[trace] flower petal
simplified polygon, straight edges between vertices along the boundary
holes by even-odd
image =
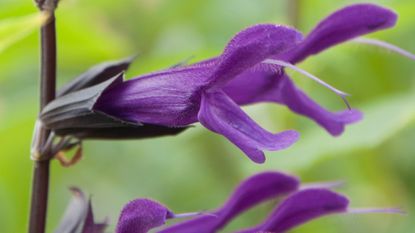
[[[350,110],[346,110],[341,112],[335,113],[329,111],[325,109],[310,98],[303,92],[297,88],[287,75],[281,79],[281,83],[279,99],[278,101],[284,104],[288,107],[293,111],[297,113],[308,117],[312,119],[317,123],[326,129],[331,135],[337,136],[341,134],[344,130],[345,125],[359,121],[362,117],[362,113],[359,111],[354,109]]]
[[[180,67],[150,74],[131,79],[103,92],[94,107],[95,110],[100,111],[112,116],[132,122],[141,122],[172,127],[176,127],[191,124],[197,121],[197,113],[199,108],[200,96],[200,88],[206,83],[212,64],[204,66]]]
[[[335,213],[346,212],[349,202],[347,198],[341,195],[331,191],[323,189],[308,189],[293,194],[281,203],[277,209],[273,212],[265,222],[253,228],[240,231],[240,233],[254,233],[262,231],[277,233],[285,232],[290,229],[313,219],[326,215]]]
[[[299,182],[297,178],[276,172],[264,172],[249,178],[240,184],[225,204],[218,210],[209,215],[200,216],[190,220],[169,227],[159,232],[160,233],[191,233],[195,232],[202,233],[206,233],[215,232],[223,227],[232,219],[246,210],[262,202],[297,190],[299,186]]]
[[[207,128],[224,136],[246,153],[249,158],[255,162],[262,163],[266,160],[262,150],[268,150],[273,151],[285,149],[294,143],[298,138],[298,133],[291,130],[276,134],[273,134],[265,130],[258,125],[247,115],[241,110],[237,104],[230,99],[227,95],[220,91],[215,92],[207,92],[202,95],[201,107],[198,116],[199,121]]]
[[[217,66],[211,76],[211,88],[221,88],[230,80],[239,74],[268,58],[272,56],[275,56],[288,49],[291,48],[302,38],[300,33],[294,29],[282,26],[269,24],[263,24],[250,27],[238,33],[228,44],[224,50],[223,54],[217,59]]]
[[[294,49],[288,52],[282,56],[283,60],[287,61],[294,64],[301,61],[310,55],[318,53],[332,46],[356,37],[394,26],[398,16],[391,10],[372,4],[355,4],[339,10],[335,12],[320,22],[316,28],[305,38],[305,40]]]
[[[171,211],[161,204],[155,201],[147,199],[137,199],[128,203],[123,209],[119,218],[119,221],[116,228],[116,233],[145,233],[152,229],[160,226],[164,224],[166,220],[174,216]]]
[[[226,86],[225,91],[237,104],[242,105],[260,102],[274,102],[284,104],[297,114],[303,115],[313,120],[327,130],[331,134],[335,136],[340,135],[344,130],[346,124],[350,124],[360,120],[362,117],[362,113],[355,109],[334,113],[327,110],[308,97],[304,92],[297,88],[288,75],[281,75],[263,70],[240,75],[240,76]],[[246,77],[245,75],[249,75],[251,77]],[[251,80],[259,80],[257,81],[249,81]]]
[[[258,65],[252,69],[248,70],[243,73],[239,75],[234,79],[229,82],[223,89],[226,94],[234,101],[239,105],[245,105],[252,104],[260,102],[275,102],[275,98],[279,96],[278,92],[280,88],[280,82],[283,77],[284,76],[280,73],[284,71],[279,71],[274,68],[271,68],[272,65],[265,64],[261,64],[261,66]]]

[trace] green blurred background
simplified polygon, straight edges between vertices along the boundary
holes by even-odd
[[[93,204],[98,220],[108,216],[113,230],[122,205],[135,197],[151,197],[164,203],[177,213],[211,209],[222,203],[240,180],[258,171],[267,170],[279,170],[298,175],[304,181],[344,180],[348,183],[338,191],[350,196],[353,207],[400,207],[409,212],[407,216],[377,214],[367,215],[336,215],[317,220],[297,228],[293,232],[316,232],[329,233],[348,232],[406,233],[415,231],[415,67],[413,61],[376,48],[347,43],[304,61],[300,66],[337,87],[353,95],[350,101],[353,107],[361,109],[366,115],[363,121],[348,128],[343,136],[334,139],[308,119],[295,115],[284,107],[268,104],[247,107],[246,111],[264,127],[274,132],[290,128],[298,129],[303,134],[299,142],[286,151],[267,153],[267,162],[263,165],[253,164],[228,141],[198,125],[178,136],[138,141],[89,141],[84,144],[84,159],[74,167],[62,168],[56,161],[52,164],[48,224],[48,233],[53,231],[70,197],[67,187],[75,185],[92,195]],[[58,44],[58,75],[60,86],[95,63],[122,58],[138,52],[140,56],[126,75],[130,78],[142,73],[170,66],[192,56],[194,61],[218,54],[233,34],[249,25],[265,22],[288,24],[287,6],[288,0],[211,0],[205,1],[183,0],[129,0],[120,1],[98,0],[63,0],[57,12]],[[11,33],[0,33],[0,232],[25,232],[27,228],[32,163],[29,158],[31,135],[38,108],[39,44],[38,29],[29,34],[34,21],[19,18],[37,12],[31,0],[0,0],[0,30],[16,24]],[[397,26],[391,30],[370,35],[393,43],[415,53],[415,0],[379,0],[374,2],[393,8],[400,16]],[[299,29],[306,33],[323,17],[337,8],[356,1],[302,0],[299,9]],[[320,103],[333,111],[346,108],[337,96],[297,74],[293,74],[295,82]],[[225,232],[259,222],[271,207],[269,203],[246,213],[228,227]],[[6,38],[15,35],[7,45]]]

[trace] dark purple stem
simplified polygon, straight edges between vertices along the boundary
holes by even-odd
[[[55,19],[53,10],[50,10],[50,16],[48,21],[41,29],[41,69],[40,92],[40,110],[55,98],[56,80],[56,42]],[[47,210],[48,197],[49,179],[50,155],[40,155],[41,161],[34,161],[34,167],[32,185],[31,208],[30,212],[29,233],[44,233],[45,231]],[[41,128],[39,145],[44,145],[49,134],[48,130]]]

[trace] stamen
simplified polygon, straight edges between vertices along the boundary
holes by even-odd
[[[350,95],[340,90],[339,90],[325,82],[317,77],[298,67],[290,63],[284,61],[271,59],[267,59],[262,62],[264,63],[278,65],[280,66],[289,68],[304,75],[309,78],[316,82],[332,91],[339,96],[340,96],[350,111],[351,107],[346,98],[346,96],[350,96]]]
[[[398,214],[405,215],[406,213],[406,212],[398,208],[352,208],[348,209],[347,213],[357,214],[376,213],[381,213],[394,214]]]
[[[406,57],[410,59],[415,60],[415,54],[414,54],[399,47],[389,43],[375,39],[365,38],[360,37],[358,38],[352,40],[352,41],[363,44],[366,44],[383,48],[387,50],[391,51]]]
[[[207,215],[216,217],[218,216],[212,213],[209,213],[205,212],[201,211],[203,212],[194,212],[188,213],[174,214],[173,218],[185,218],[199,216],[203,215]]]
[[[345,182],[343,181],[331,181],[327,182],[323,182],[307,183],[303,185],[301,185],[300,190],[311,189],[317,188],[319,189],[323,188],[324,189],[329,189],[338,188],[344,186]]]

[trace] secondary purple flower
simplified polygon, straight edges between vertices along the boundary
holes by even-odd
[[[117,226],[116,232],[123,233],[123,232],[140,233],[145,233],[154,228],[164,225],[166,220],[174,217],[174,214],[163,205],[155,201],[147,199],[137,199],[127,204],[123,209],[120,216],[120,220]]]
[[[277,134],[273,134],[265,130],[258,125],[246,114],[239,107],[222,89],[227,83],[248,69],[271,57],[276,56],[293,47],[300,38],[300,34],[295,30],[286,27],[266,24],[254,26],[240,32],[229,42],[221,56],[211,60],[185,67],[179,67],[138,77],[114,86],[104,91],[94,106],[94,110],[103,112],[108,115],[127,121],[175,127],[182,127],[200,121],[205,127],[226,137],[242,150],[254,161],[260,163],[264,162],[265,158],[262,150],[279,150],[288,147],[298,139],[298,134],[294,131],[287,131]]]
[[[243,212],[265,201],[294,192],[299,188],[299,182],[297,178],[280,173],[274,172],[264,172],[251,177],[242,182],[222,207],[217,210],[213,211],[208,215],[199,216],[187,221],[183,222],[160,231],[160,233],[171,233],[175,232],[179,233],[189,233],[194,232],[205,233],[214,232],[222,228],[230,222],[234,218]]]
[[[346,111],[335,113],[329,111],[317,104],[295,85],[288,75],[283,71],[278,73],[274,72],[272,68],[277,69],[282,65],[297,69],[289,64],[295,64],[302,61],[311,55],[319,53],[335,45],[365,34],[388,28],[394,26],[397,18],[396,14],[390,10],[373,4],[357,4],[346,7],[335,12],[323,20],[299,43],[293,48],[266,61],[268,67],[264,64],[258,65],[247,71],[239,75],[228,84],[224,89],[227,94],[237,103],[241,105],[262,102],[274,102],[286,105],[289,108],[296,113],[309,117],[327,130],[331,135],[340,135],[344,130],[345,125],[357,121],[361,118],[361,113],[356,110]]]
[[[245,211],[265,201],[281,197],[285,197],[263,223],[248,229],[244,229],[240,231],[244,233],[269,232],[277,233],[286,231],[292,228],[311,220],[329,214],[338,213],[355,212],[347,208],[349,203],[347,198],[339,194],[323,188],[313,188],[299,189],[299,182],[297,178],[276,172],[264,172],[251,177],[242,182],[222,207],[208,213],[201,213],[189,220],[186,220],[157,231],[160,233],[210,233],[219,231],[236,217]],[[160,227],[167,219],[182,217],[181,215],[176,215],[166,207],[157,202],[146,199],[136,199],[125,206],[120,216],[116,233],[144,233],[148,231],[152,228]],[[371,209],[373,210],[354,211],[357,212],[398,212],[394,209]]]

